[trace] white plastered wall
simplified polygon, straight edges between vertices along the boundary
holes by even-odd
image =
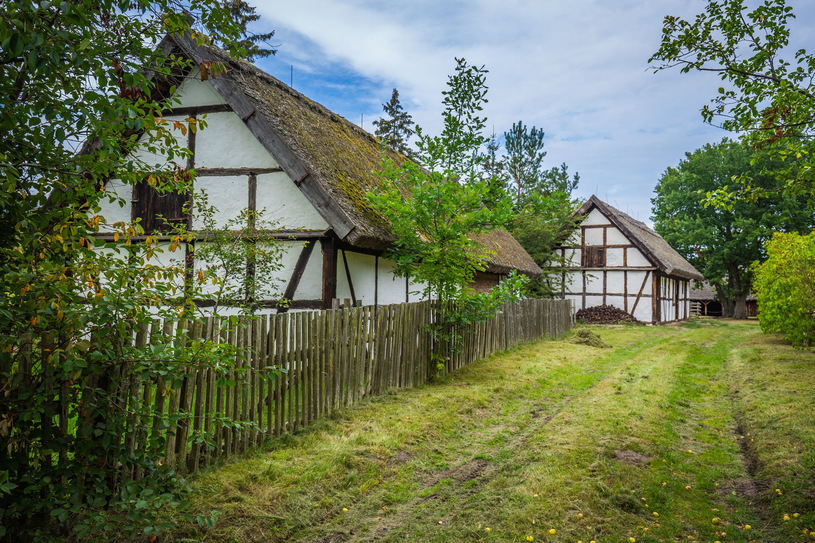
[[[257,180],[257,189],[256,210],[265,212],[261,216],[264,221],[273,223],[275,228],[294,229],[325,230],[330,226],[284,172],[258,175]]]
[[[634,248],[627,248],[627,267],[651,267],[652,265],[638,249]]]
[[[218,91],[213,87],[210,81],[201,81],[200,76],[200,70],[197,68],[193,68],[176,91],[175,97],[179,99],[181,106],[199,106],[225,104],[225,102]]]
[[[644,294],[639,303],[635,309],[633,314],[634,318],[643,322],[652,322],[653,315],[652,308],[651,297],[645,297]]]
[[[347,261],[356,300],[364,305],[374,305],[376,282],[376,256],[351,252],[337,251],[337,297],[342,303],[346,298],[351,299],[351,292],[348,282],[345,263]],[[404,278],[401,282],[404,301]]]
[[[348,251],[346,256],[355,294],[356,300],[364,305],[385,305],[419,301],[423,299],[420,293],[423,289],[424,285],[411,281],[408,286],[405,277],[398,277],[395,272],[395,264],[390,260],[379,257],[377,263],[377,257]],[[342,250],[338,253],[337,268],[337,297],[342,301],[351,298]]]
[[[628,245],[631,243],[625,235],[619,230],[615,227],[610,227],[606,229],[606,237],[608,245]]]
[[[622,271],[609,271],[607,274],[607,292],[621,294],[625,292],[626,274]]]
[[[606,251],[606,265],[609,267],[622,267],[624,264],[624,252],[627,249],[619,248],[608,248]]]
[[[607,225],[611,224],[609,220],[595,207],[587,216],[581,224],[583,226]],[[602,231],[601,229],[598,230]]]
[[[237,114],[233,112],[209,113],[205,118],[206,127],[198,131],[196,138],[195,168],[276,168],[280,166],[246,126]]]
[[[292,300],[322,300],[322,268],[323,260],[321,246],[317,240],[307,242],[315,244],[307,264],[294,295]],[[285,278],[281,289],[285,289],[305,242],[292,241],[287,243],[288,250],[282,264],[282,274]]]
[[[584,233],[585,245],[603,245],[603,228],[584,228]]]

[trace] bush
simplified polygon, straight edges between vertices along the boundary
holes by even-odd
[[[815,336],[815,231],[806,236],[792,233],[777,233],[765,244],[768,258],[764,263],[754,265],[755,279],[754,285],[759,307],[759,318],[762,330],[766,332],[780,332],[797,348],[810,347]]]

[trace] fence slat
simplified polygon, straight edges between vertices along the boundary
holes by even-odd
[[[432,327],[441,326],[444,312],[455,308],[427,300],[417,303],[359,307],[317,312],[293,312],[241,321],[239,325],[218,317],[189,322],[157,321],[135,330],[135,347],[144,347],[151,342],[165,342],[168,349],[193,348],[199,339],[231,345],[235,353],[235,363],[223,377],[235,386],[224,386],[214,368],[190,364],[186,369],[187,377],[170,382],[160,377],[147,384],[122,372],[123,407],[131,413],[123,441],[132,454],[163,454],[166,463],[175,469],[193,472],[223,456],[244,452],[270,436],[305,428],[318,418],[391,388],[413,387],[429,382],[437,359],[451,372],[478,360],[531,341],[559,337],[572,326],[571,303],[565,300],[526,300],[505,304],[489,319],[443,331],[459,339],[443,340],[432,333]],[[122,466],[122,478],[141,478],[145,473]],[[60,432],[69,432],[66,415],[58,412]],[[201,434],[214,439],[214,448],[204,448],[199,441]],[[89,382],[84,394],[90,396],[94,384]],[[224,420],[253,424],[224,424]]]

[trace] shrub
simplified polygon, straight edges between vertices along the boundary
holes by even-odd
[[[768,259],[763,263],[754,265],[755,279],[754,284],[759,307],[759,318],[762,330],[766,332],[780,332],[796,347],[810,347],[815,333],[815,231],[806,236],[793,233],[776,233],[766,244]]]

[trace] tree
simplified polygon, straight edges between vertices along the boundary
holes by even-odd
[[[786,58],[790,35],[790,20],[796,16],[784,0],[766,0],[750,11],[743,0],[709,0],[704,11],[691,21],[668,15],[664,20],[661,46],[649,61],[656,64],[656,71],[676,67],[685,73],[693,70],[715,72],[724,83],[718,90],[718,95],[701,110],[704,122],[712,123],[720,119],[722,128],[744,135],[748,143],[761,153],[755,156],[784,165],[773,167],[781,183],[771,189],[812,197],[815,180],[815,142],[815,94],[811,82],[815,74],[815,57],[802,48]],[[735,188],[730,183],[713,196],[726,205],[736,194],[753,199],[766,193],[767,189],[759,186],[746,176],[739,178]]]
[[[754,265],[756,296],[758,297],[760,326],[764,332],[781,332],[796,348],[811,347],[815,336],[815,232],[805,236],[793,233],[776,233],[766,244],[767,259],[763,263]]]
[[[198,130],[201,125],[191,121],[166,122],[160,117],[174,88],[191,63],[170,55],[159,44],[166,35],[189,33],[202,44],[215,34],[234,54],[240,54],[240,28],[219,0],[188,2],[165,0],[125,2],[90,0],[63,3],[6,1],[0,14],[0,181],[0,363],[0,537],[49,541],[103,532],[130,537],[154,535],[170,513],[184,507],[192,491],[170,467],[162,464],[163,442],[146,439],[143,447],[132,451],[121,434],[134,420],[168,424],[166,416],[147,407],[128,412],[121,410],[130,393],[161,378],[170,388],[196,364],[223,367],[233,355],[211,341],[156,342],[149,350],[134,345],[132,337],[159,316],[174,320],[195,318],[194,294],[211,276],[189,277],[183,265],[160,267],[151,264],[159,250],[156,236],[146,236],[139,224],[111,224],[119,243],[107,242],[95,236],[106,219],[99,214],[101,199],[114,197],[100,190],[108,179],[150,183],[160,194],[188,189],[191,177],[174,163],[184,163],[188,153],[177,144],[174,131]],[[166,166],[141,163],[130,153],[137,147],[169,158]],[[201,77],[217,75],[218,65],[208,65]],[[173,251],[183,239],[174,237],[168,250]],[[139,480],[126,475],[141,472]]]
[[[384,190],[368,194],[369,201],[391,224],[396,242],[386,254],[395,261],[397,275],[410,277],[415,284],[421,285],[423,295],[439,300],[443,321],[433,330],[435,334],[449,337],[451,326],[478,318],[486,318],[499,302],[515,294],[520,280],[514,277],[488,294],[475,293],[470,287],[476,273],[485,269],[486,250],[474,239],[479,235],[505,225],[511,216],[511,205],[507,199],[496,201],[492,207],[483,204],[490,199],[490,182],[482,178],[485,159],[480,147],[487,142],[482,132],[486,120],[476,115],[482,108],[487,91],[484,67],[471,66],[463,59],[457,59],[456,72],[448,81],[448,88],[444,93],[444,129],[440,135],[430,137],[417,127],[419,155],[423,158],[423,167],[410,159],[398,164],[386,158],[380,174],[385,181]],[[453,299],[461,302],[462,312],[448,310]]]
[[[525,292],[528,296],[538,298],[554,298],[560,296],[563,280],[563,268],[569,264],[555,251],[575,229],[582,219],[571,215],[579,206],[581,202],[570,197],[567,192],[557,191],[547,195],[541,195],[531,200],[521,209],[516,211],[508,229],[513,236],[543,270],[542,276],[529,280]]]
[[[389,118],[381,118],[373,122],[376,127],[375,135],[395,150],[413,159],[417,158],[415,153],[410,146],[410,139],[414,132],[413,127],[414,123],[410,114],[405,111],[400,103],[398,90],[394,88],[389,102],[383,104],[383,109]]]
[[[274,30],[266,33],[258,34],[253,34],[248,31],[248,24],[259,20],[260,16],[256,14],[256,8],[250,5],[243,0],[224,0],[224,7],[229,10],[230,15],[237,24],[243,37],[237,44],[245,50],[245,59],[251,62],[259,58],[265,58],[276,53],[276,49],[261,48],[259,44],[268,44],[268,42],[275,34]]]
[[[527,294],[536,297],[552,297],[560,294],[562,279],[562,264],[554,249],[569,235],[577,221],[570,216],[580,203],[571,199],[571,194],[578,184],[580,175],[569,176],[566,164],[546,170],[543,166],[544,150],[544,131],[533,126],[530,130],[520,121],[504,134],[506,154],[502,158],[502,171],[513,200],[514,216],[509,226],[509,231],[544,271],[540,278],[532,279],[527,286]]]
[[[751,262],[765,258],[764,244],[776,231],[810,230],[813,225],[813,217],[806,207],[804,198],[773,192],[778,185],[775,175],[777,171],[752,163],[756,153],[747,144],[725,140],[715,145],[709,144],[692,153],[688,153],[676,168],[669,168],[660,179],[655,189],[656,195],[652,200],[654,228],[665,240],[694,265],[715,288],[725,308],[733,307],[732,317],[747,318],[745,301],[752,288]],[[767,197],[755,203],[739,201],[726,209],[704,205],[705,195],[727,186],[734,176],[749,175],[758,188],[767,191]],[[783,168],[783,164],[776,164],[776,168]]]
[[[503,156],[502,164],[507,177],[508,190],[512,192],[516,209],[520,210],[529,205],[536,206],[534,200],[540,197],[546,198],[558,192],[569,196],[579,183],[579,175],[570,178],[565,162],[559,168],[543,169],[543,159],[546,155],[544,149],[544,131],[533,126],[530,131],[520,120],[509,131],[504,133],[505,147],[507,154]]]
[[[504,133],[506,154],[503,159],[509,180],[509,189],[513,192],[516,203],[521,202],[523,196],[536,186],[542,177],[542,161],[546,154],[543,150],[544,144],[544,132],[533,126],[529,131],[521,120],[517,123],[514,123],[509,131]]]

